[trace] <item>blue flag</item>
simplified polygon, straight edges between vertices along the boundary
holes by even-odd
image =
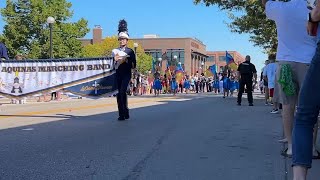
[[[215,65],[213,65],[209,67],[211,72],[213,73],[211,74],[216,74],[217,72],[217,66]]]

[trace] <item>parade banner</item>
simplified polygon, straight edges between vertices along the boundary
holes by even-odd
[[[95,80],[84,83],[78,85],[72,86],[68,88],[62,89],[65,91],[82,96],[109,96],[117,92],[116,80],[115,73],[113,73],[109,75]]]
[[[38,60],[4,61],[0,61],[0,95],[14,98],[18,98],[40,94],[54,92],[60,90],[67,91],[76,94],[94,96],[98,96],[116,91],[116,85],[113,61],[113,57],[107,57],[105,58],[75,59]]]

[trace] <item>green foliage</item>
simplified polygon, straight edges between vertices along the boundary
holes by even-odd
[[[88,45],[84,47],[84,53],[83,53],[85,57],[93,57],[110,56],[113,49],[119,47],[119,44],[117,36],[111,36],[113,37],[108,37],[104,39],[101,43],[98,44]],[[152,57],[149,55],[145,54],[143,49],[139,46],[137,49],[137,68],[139,72],[143,73],[150,70],[152,66]],[[129,40],[128,45],[128,47],[134,49],[134,42]]]
[[[232,32],[240,33],[246,33],[250,34],[250,39],[254,44],[256,46],[262,47],[266,53],[275,53],[277,45],[276,28],[275,23],[272,21],[267,19],[264,12],[264,8],[259,0],[194,0],[195,4],[203,3],[207,6],[216,5],[222,10],[227,11],[229,16],[232,21],[228,25]]]
[[[81,42],[76,38],[82,38],[90,31],[87,27],[87,21],[82,18],[78,21],[73,23],[69,21],[73,15],[73,11],[70,10],[72,4],[64,0],[6,0],[6,7],[1,10],[1,14],[6,24],[4,27],[3,35],[0,39],[6,44],[11,58],[18,54],[22,53],[27,55],[29,59],[44,58],[49,58],[50,38],[50,33],[49,26],[46,19],[50,16],[55,17],[55,22],[53,26],[53,54],[54,58],[77,57],[82,57],[82,49]]]
[[[149,55],[145,53],[139,53],[138,51],[137,58],[137,68],[140,73],[144,73],[148,71],[152,68],[152,56]]]

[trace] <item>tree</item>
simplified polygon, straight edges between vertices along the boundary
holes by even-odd
[[[74,23],[70,23],[70,19],[73,15],[73,11],[70,10],[72,4],[66,0],[6,0],[6,7],[1,10],[1,14],[6,24],[4,28],[3,34],[0,38],[7,46],[11,58],[18,54],[26,54],[29,59],[44,58],[49,58],[49,54],[50,42],[49,38],[50,32],[47,22],[47,18],[51,16],[55,18],[55,22],[53,28],[53,52],[54,58],[77,57],[82,56],[82,49],[81,42],[76,38],[82,38],[90,31],[87,27],[87,21],[83,18]]]
[[[113,49],[119,47],[119,45],[118,38],[115,36],[111,36],[113,37],[108,37],[104,39],[101,43],[98,44],[88,45],[84,47],[84,56],[87,57],[96,57],[107,56],[111,56],[112,52]],[[137,49],[137,68],[140,73],[145,73],[145,72],[150,70],[152,66],[152,58],[151,56],[146,54],[143,49],[139,46]],[[128,44],[128,48],[129,47],[133,49],[134,45],[134,42],[129,40]]]
[[[228,25],[232,32],[240,33],[246,33],[250,34],[250,39],[254,44],[256,46],[262,47],[267,54],[275,53],[277,45],[276,27],[274,22],[267,19],[264,12],[264,8],[259,0],[194,0],[195,4],[203,3],[207,6],[216,5],[222,10],[228,11],[229,16],[232,21]],[[241,15],[235,15],[235,11],[238,14],[243,14]]]

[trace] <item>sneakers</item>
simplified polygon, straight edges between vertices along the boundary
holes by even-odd
[[[278,140],[279,143],[288,143],[288,141],[285,137],[284,139]]]
[[[249,105],[250,106],[254,106],[251,102]]]
[[[270,103],[266,102],[265,105],[268,106],[269,104]]]
[[[276,114],[280,111],[278,109],[274,109],[269,113],[274,114]]]

